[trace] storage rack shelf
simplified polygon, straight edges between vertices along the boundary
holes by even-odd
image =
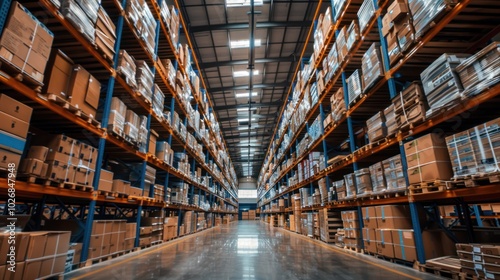
[[[87,207],[88,213],[85,218],[85,235],[83,239],[82,263],[88,256],[85,249],[89,247],[89,240],[96,207],[117,207],[136,210],[134,220],[140,225],[142,211],[165,210],[169,213],[177,213],[180,227],[184,211],[194,211],[198,213],[212,213],[220,215],[234,215],[237,211],[211,208],[222,203],[237,209],[236,180],[231,162],[220,162],[214,149],[194,129],[190,130],[202,146],[206,159],[197,154],[162,116],[158,116],[154,111],[151,103],[138,91],[134,90],[116,70],[118,51],[123,48],[136,59],[145,60],[155,76],[155,80],[165,95],[165,104],[171,100],[169,110],[177,112],[185,121],[190,117],[187,109],[161,69],[158,59],[171,59],[183,75],[187,75],[186,66],[176,62],[180,60],[177,46],[171,41],[170,32],[176,32],[167,28],[161,17],[160,5],[167,5],[164,1],[147,0],[147,3],[157,23],[156,49],[154,54],[149,51],[145,43],[136,33],[133,25],[126,15],[124,7],[128,1],[104,1],[101,6],[107,11],[116,27],[115,59],[105,56],[76,28],[59,12],[52,2],[45,0],[39,1],[20,1],[30,12],[45,19],[44,24],[55,34],[53,48],[63,50],[66,55],[81,65],[102,83],[102,91],[98,116],[77,117],[74,111],[65,108],[59,100],[51,101],[49,96],[41,92],[39,88],[25,83],[2,71],[0,77],[0,81],[3,92],[33,108],[35,113],[31,123],[31,129],[36,133],[49,132],[66,134],[77,139],[84,139],[99,148],[98,162],[92,190],[83,191],[25,182],[20,178],[16,182],[17,199],[38,205],[55,201],[62,201],[69,205],[73,203]],[[136,113],[147,116],[151,125],[147,128],[158,129],[162,139],[168,139],[175,151],[185,152],[193,159],[192,168],[201,167],[204,176],[211,176],[210,188],[162,161],[148,152],[140,151],[121,137],[106,129],[112,96],[126,99],[125,104]],[[210,209],[200,207],[200,205],[171,203],[151,197],[133,196],[115,196],[101,193],[98,187],[101,164],[110,159],[118,159],[122,162],[141,163],[144,169],[148,165],[158,170],[157,181],[165,179],[163,186],[166,190],[169,182],[177,182],[189,184],[191,201],[196,193],[199,197],[199,202],[210,203]],[[217,149],[226,151],[225,146],[218,139],[221,133],[216,133],[204,110],[205,102],[198,95],[190,103],[198,110],[212,138],[216,139]],[[7,180],[0,177],[1,189],[6,190]],[[208,163],[210,156],[219,171],[214,170]],[[150,188],[144,181],[140,185],[141,189]],[[192,82],[187,80],[188,85],[194,93]],[[209,104],[211,108],[210,96],[206,95]],[[138,233],[135,242],[137,247],[139,237]]]
[[[486,45],[498,32],[498,21],[493,22],[493,15],[500,7],[496,4],[485,1],[463,0],[450,6],[412,46],[390,66],[388,61],[387,44],[382,32],[382,19],[391,1],[373,1],[375,9],[374,15],[344,60],[339,62],[338,69],[329,81],[325,81],[324,90],[318,94],[317,102],[305,113],[304,121],[295,125],[296,130],[292,131],[291,118],[279,120],[272,137],[258,181],[258,205],[261,214],[286,214],[292,211],[274,209],[278,199],[290,202],[291,196],[302,189],[310,189],[311,195],[318,180],[325,179],[328,188],[332,179],[338,180],[344,175],[384,159],[391,155],[401,154],[404,170],[406,166],[403,143],[421,135],[434,131],[451,132],[472,127],[498,117],[495,107],[500,100],[500,85],[496,84],[446,110],[441,110],[424,120],[385,138],[365,146],[356,144],[353,120],[364,122],[379,111],[391,104],[391,99],[405,87],[405,83],[420,79],[420,72],[443,53],[475,53]],[[467,188],[457,188],[420,194],[401,193],[389,195],[372,195],[368,197],[339,201],[334,197],[332,202],[306,207],[300,207],[300,211],[317,211],[322,209],[357,210],[360,217],[360,228],[363,224],[361,212],[361,207],[384,205],[409,205],[412,215],[414,233],[421,232],[420,223],[415,220],[417,209],[439,205],[474,205],[474,211],[478,211],[476,204],[500,201],[500,194],[497,183],[489,185]],[[319,117],[322,123],[325,119],[325,113],[328,109],[330,98],[341,87],[344,91],[344,98],[347,98],[346,74],[361,68],[361,59],[363,55],[373,43],[380,43],[384,72],[378,80],[353,103],[346,103],[345,113],[329,127],[321,126],[320,135],[299,152],[297,143],[306,133],[313,120]],[[357,16],[356,11],[364,1],[348,1],[344,5],[336,22],[332,16],[331,28],[324,35],[323,46],[314,52],[313,72],[307,79],[306,84],[312,84],[318,76],[322,62],[330,51],[341,26],[347,27]],[[315,151],[324,152],[325,162],[332,157],[332,149],[347,143],[349,147],[347,153],[339,153],[345,157],[315,172],[307,178],[289,185],[289,176],[296,176],[299,164]],[[415,238],[419,263],[425,263],[424,248],[418,233]],[[296,102],[291,111],[296,114],[300,104],[303,100],[305,91],[301,90],[300,95],[291,102]],[[286,99],[290,100],[297,78],[296,73]],[[481,226],[479,211],[470,216]],[[287,146],[282,145],[285,135],[289,136],[290,142]],[[347,137],[347,142],[339,142]],[[301,55],[301,61],[307,60]],[[281,116],[285,110],[285,106],[281,111]],[[481,23],[474,25],[474,20]],[[316,28],[315,22],[311,28]]]

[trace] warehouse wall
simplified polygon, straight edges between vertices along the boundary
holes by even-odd
[[[245,181],[240,181],[239,185],[239,189],[243,189],[241,190],[248,189],[255,189],[257,188],[257,184],[254,181],[246,179]],[[241,204],[256,204],[257,202],[257,198],[239,198],[240,207],[241,209]]]

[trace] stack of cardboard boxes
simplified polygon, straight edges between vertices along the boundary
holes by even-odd
[[[499,146],[500,138],[500,119],[498,118],[470,129],[450,136],[446,138],[446,142],[455,178],[478,174],[487,174],[499,171],[500,150]]]
[[[354,174],[356,182],[356,193],[357,197],[360,197],[370,195],[372,192],[372,184],[370,170],[369,168],[363,168],[355,171]]]
[[[349,106],[353,105],[357,99],[357,98],[363,91],[359,70],[355,70],[347,79],[346,81],[348,88],[348,92]]]
[[[332,183],[331,192],[335,192],[337,195],[337,199],[341,201],[346,199],[346,189],[345,180],[342,179],[342,180],[335,181]]]
[[[374,194],[381,193],[385,192],[385,191],[387,187],[386,180],[384,174],[384,167],[382,162],[379,162],[374,164],[369,167],[372,185],[372,193]]]
[[[178,219],[177,215],[172,217],[167,217],[164,219],[163,228],[163,240],[165,241],[173,239],[177,237]]]
[[[356,189],[357,191],[356,182],[355,173],[350,173],[345,175],[344,174],[345,188],[345,199],[352,199],[356,198],[356,193],[357,195]]]
[[[394,156],[383,161],[382,162],[384,173],[385,178],[387,185],[387,191],[390,192],[398,191],[406,189],[406,181],[404,176],[402,164],[401,160],[401,156],[399,155]]]
[[[147,64],[145,60],[136,60],[136,76],[137,90],[147,101],[152,102],[153,93],[154,79],[154,75]]]
[[[312,57],[318,57],[320,53],[324,47],[325,39],[326,39],[332,25],[332,20],[331,7],[328,7],[324,14],[320,14],[316,28],[314,34],[314,56]]]
[[[127,51],[123,49],[119,51],[119,56],[118,60],[117,73],[121,75],[122,78],[124,78],[126,83],[134,90],[137,88],[137,83],[135,78],[136,74],[136,66],[135,59],[127,53]]]
[[[445,139],[438,134],[434,133],[430,133],[415,140],[405,143],[404,147],[406,155],[406,159],[408,167],[408,179],[410,184],[417,184],[421,182],[426,182],[438,180],[449,180],[453,175],[450,159],[446,145]]]
[[[319,210],[319,217],[320,237],[322,241],[329,243],[335,242],[335,236],[338,228],[342,228],[343,224],[341,219],[340,212],[333,211],[329,209],[324,208]]]
[[[20,158],[24,151],[26,139],[28,133],[30,121],[33,109],[12,98],[4,94],[0,94],[0,119],[3,119],[0,123],[0,169],[6,170],[7,169],[12,168],[12,163],[15,170],[19,169]],[[30,163],[31,167],[36,166],[35,175],[40,175],[43,163],[43,161],[37,162]],[[22,167],[20,171],[25,171]]]
[[[135,246],[135,242],[137,230],[137,224],[135,223],[127,223],[125,224],[126,232],[124,242],[124,250],[132,250]]]
[[[73,183],[83,185],[92,186],[96,165],[98,150],[90,145],[81,142],[64,135],[53,135],[46,137],[40,136],[34,141],[35,145],[31,147],[26,157],[21,164],[20,172],[32,176],[49,179],[49,180],[61,183]],[[44,144],[47,146],[40,146],[36,144]]]
[[[179,29],[179,16],[178,16],[174,6],[172,4],[171,8],[164,2],[161,6],[160,8],[161,18],[163,22],[166,26],[169,32],[173,45],[176,46],[178,45]]]
[[[336,39],[337,54],[338,60],[337,59],[338,66],[336,70],[337,70],[339,66],[343,63],[348,53],[346,36],[347,28],[346,26],[343,26],[338,33]],[[332,57],[333,61],[336,59]]]
[[[384,74],[384,70],[381,57],[380,50],[380,43],[373,43],[363,56],[362,59],[363,86],[364,92],[367,92]]]
[[[389,6],[382,20],[383,24],[382,33],[386,39],[388,47],[389,61],[390,65],[393,65],[403,54],[407,52],[414,42],[414,33],[412,19],[409,13],[407,0],[394,0]]]
[[[154,55],[155,46],[156,28],[157,23],[150,10],[148,5],[142,1],[136,0],[127,1],[125,12],[126,16],[134,27],[136,33],[141,40],[145,44],[147,49],[151,55]]]
[[[141,220],[141,229],[142,231],[142,227],[151,227],[151,232],[149,236],[143,235],[141,235],[141,239],[146,237],[150,237],[150,243],[153,244],[157,243],[160,241],[164,240],[163,234],[164,230],[164,217],[162,217],[162,214],[158,213],[153,213],[153,216],[147,217],[142,217]]]
[[[428,108],[427,100],[425,96],[419,83],[413,81],[407,88],[400,92],[397,96],[393,98],[392,103],[394,106],[394,112],[396,116],[396,122],[400,128],[407,127],[418,124],[422,122],[426,119],[426,112]]]
[[[242,220],[249,220],[249,215],[248,211],[243,211],[242,214]]]
[[[359,22],[359,28],[361,33],[364,33],[365,30],[368,26],[370,21],[375,15],[375,8],[374,1],[366,0],[364,0],[363,4],[362,4],[357,13]]]
[[[125,250],[125,241],[127,234],[127,227],[126,220],[97,220],[93,222],[90,243],[91,253],[90,251],[89,259],[94,259],[120,252]]]
[[[248,211],[249,215],[249,220],[255,220],[256,218],[256,210],[250,210]]]
[[[382,139],[387,136],[387,128],[385,124],[385,117],[383,111],[380,111],[372,117],[371,118],[367,120],[366,125],[368,129],[367,133],[370,144],[371,143],[375,142]]]
[[[35,83],[42,85],[44,78],[45,67],[50,55],[53,38],[53,33],[49,30],[30,13],[26,8],[16,1],[14,1],[11,8],[0,42],[0,59],[17,69],[18,71],[27,76]]]
[[[451,6],[460,1],[454,0],[408,0],[409,8],[413,17],[413,22],[415,29],[415,39],[422,37],[427,31],[435,25],[435,24],[450,8]]]
[[[150,246],[152,243],[152,237],[153,227],[151,226],[140,226],[139,229],[139,247],[143,247]]]
[[[354,210],[355,211],[342,211],[341,216],[343,224],[344,236],[344,243],[347,248],[355,250],[361,249],[362,241],[360,237],[360,232],[359,217],[358,212]]]
[[[112,64],[115,54],[114,48],[116,39],[116,28],[113,22],[101,5],[99,8],[97,21],[95,27],[95,42],[97,49],[101,51],[106,59]]]
[[[65,231],[39,231],[35,232],[17,232],[15,236],[15,250],[10,252],[11,246],[2,246],[0,253],[0,278],[5,279],[18,280],[46,278],[58,275],[64,272],[66,259],[70,241],[71,232]],[[0,238],[1,244],[10,244],[10,234],[1,233]],[[16,254],[9,258],[8,254]],[[15,273],[9,269],[14,267]]]
[[[63,0],[60,10],[65,19],[71,23],[91,44],[95,44],[95,29],[94,27],[98,18],[99,2],[94,0],[84,1],[67,0]]]
[[[457,253],[460,259],[461,271],[466,273],[468,275],[482,279],[498,279],[500,276],[500,246],[491,244],[469,244],[457,243],[456,245]]]

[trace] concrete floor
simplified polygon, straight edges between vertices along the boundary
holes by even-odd
[[[283,279],[290,280],[351,279],[355,280],[362,279],[440,279],[433,275],[418,272],[413,269],[383,261],[365,255],[350,253],[296,234],[255,221],[239,221],[178,239],[162,245],[114,259],[88,268],[81,269],[65,275],[65,279],[98,279],[109,280],[118,279],[122,280],[129,279],[180,279],[255,280],[266,280]]]

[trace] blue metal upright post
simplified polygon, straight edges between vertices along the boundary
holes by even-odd
[[[420,264],[425,264],[425,252],[423,242],[419,216],[418,211],[419,206],[418,203],[412,202],[409,203],[411,216],[414,232],[415,243],[417,254],[417,260],[418,260]]]

